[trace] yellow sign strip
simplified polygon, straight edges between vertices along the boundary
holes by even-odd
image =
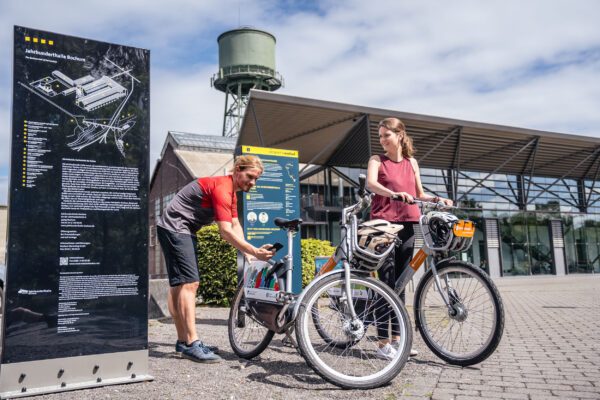
[[[242,154],[252,153],[250,154],[265,155],[288,157],[298,158],[298,151],[294,150],[288,150],[272,148],[268,148],[251,146],[242,146]]]

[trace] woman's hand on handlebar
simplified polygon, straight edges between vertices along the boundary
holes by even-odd
[[[259,248],[255,248],[255,250],[253,256],[262,261],[267,261],[273,257],[275,253],[275,251],[269,250],[274,246],[271,244],[265,244]]]
[[[452,207],[453,205],[453,201],[450,199],[443,198],[439,197],[439,202],[443,203],[445,206]]]
[[[394,192],[391,197],[394,201],[395,200],[401,201],[405,203],[412,204],[414,201],[414,197],[408,193],[404,192]]]

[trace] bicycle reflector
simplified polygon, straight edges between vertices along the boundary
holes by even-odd
[[[464,220],[458,220],[453,226],[453,232],[455,236],[470,238],[474,236],[475,229],[474,225],[472,221]]]

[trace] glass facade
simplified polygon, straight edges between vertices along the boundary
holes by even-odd
[[[526,275],[555,274],[552,247],[550,240],[549,218],[547,215],[525,212],[502,215],[499,219],[501,241],[502,275]]]
[[[566,256],[568,273],[600,273],[600,215],[589,215],[587,216],[578,215],[563,217]]]
[[[462,208],[456,214],[461,218],[467,218],[475,222],[477,228],[472,247],[468,251],[457,256],[490,272],[489,251],[498,252],[500,274],[505,276],[557,274],[557,265],[564,266],[565,273],[600,273],[600,182],[517,175],[421,168],[421,179],[425,192],[435,195],[455,199],[455,203]],[[301,182],[302,208],[310,223],[304,226],[302,232],[303,237],[313,237],[330,240],[335,244],[339,241],[338,222],[342,207],[352,203],[355,195],[354,182],[358,182],[358,174],[367,172],[363,169],[337,168],[325,169]],[[486,219],[496,219],[499,232],[486,232]],[[490,235],[497,238],[497,245],[493,249],[486,243]],[[553,229],[559,229],[558,233],[553,238]]]

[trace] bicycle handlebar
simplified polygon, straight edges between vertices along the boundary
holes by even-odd
[[[437,202],[424,201],[416,199],[415,199],[411,202],[406,204],[414,204],[418,205],[423,208],[424,207],[431,207],[437,209],[443,209],[441,208],[450,209],[457,209],[460,207],[454,206],[449,206],[442,202],[441,201]],[[404,202],[399,196],[395,195],[394,194],[391,198],[396,201],[400,201]]]

